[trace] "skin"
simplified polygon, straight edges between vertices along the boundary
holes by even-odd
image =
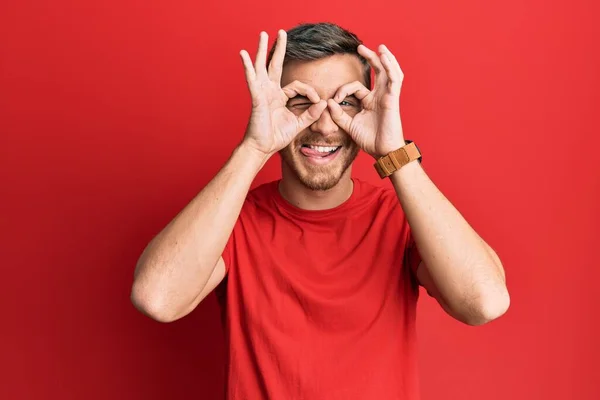
[[[277,45],[270,66],[266,65],[268,35],[262,31],[254,64],[246,50],[240,52],[252,101],[252,111],[243,140],[220,171],[209,183],[147,246],[137,263],[131,297],[134,305],[143,313],[159,321],[168,322],[181,318],[193,310],[225,277],[225,267],[221,255],[235,224],[252,181],[268,159],[278,152],[281,156],[283,177],[279,190],[289,202],[307,210],[327,209],[343,203],[352,194],[351,165],[360,148],[376,159],[405,145],[399,109],[399,99],[403,73],[394,55],[382,44],[377,53],[362,45],[356,50],[368,60],[376,75],[373,90],[364,87],[362,67],[357,57],[350,55],[336,55],[318,61],[289,63],[282,69],[286,40],[285,31],[279,31]],[[479,325],[492,321],[506,312],[510,303],[503,267],[497,255],[473,229],[429,178],[419,162],[411,162],[389,177],[408,220],[423,261],[418,269],[417,278],[448,314],[469,325]],[[304,144],[340,146],[339,153],[328,162],[307,156],[302,148]]]
[[[349,197],[352,192],[351,166],[360,149],[350,136],[333,121],[329,109],[325,108],[316,121],[298,134],[290,144],[280,151],[282,162],[282,179],[280,191],[287,200],[304,209],[321,209],[333,207]],[[363,67],[357,57],[350,55],[335,55],[330,57],[309,63],[293,62],[287,64],[282,77],[282,85],[293,84],[297,82],[308,85],[315,92],[311,97],[314,101],[328,99],[333,98],[344,84],[363,78]],[[301,146],[307,144],[330,146],[340,146],[336,159],[324,165],[316,165],[301,153]],[[311,103],[308,97],[298,96],[289,100],[286,107],[296,115],[300,115]],[[355,115],[361,111],[360,101],[350,95],[340,101],[341,107],[350,115]]]

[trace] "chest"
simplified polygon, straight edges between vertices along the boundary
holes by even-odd
[[[243,239],[236,242],[236,268],[230,272],[229,281],[230,290],[234,290],[240,310],[248,319],[250,326],[260,327],[266,323],[275,323],[288,334],[320,326],[347,331],[358,330],[382,320],[389,320],[388,316],[400,313],[414,294],[403,264],[405,233],[400,225],[396,226],[355,216],[327,224],[310,224],[293,221],[279,221],[275,224],[267,221],[250,221],[246,223]]]

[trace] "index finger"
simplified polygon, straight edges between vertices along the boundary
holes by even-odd
[[[271,81],[279,83],[281,79],[283,62],[285,54],[287,42],[287,33],[283,30],[279,30],[275,49],[273,55],[269,64],[269,69],[268,74]]]
[[[362,101],[370,92],[370,90],[364,86],[360,81],[355,81],[344,85],[339,88],[335,95],[333,99],[334,101],[338,102],[350,95],[354,95],[358,100]]]
[[[376,84],[379,86],[384,87],[384,85],[387,81],[387,74],[383,66],[379,57],[375,52],[368,48],[363,44],[359,45],[357,50],[359,54],[363,56],[368,62],[375,72],[376,78]]]
[[[302,82],[295,81],[282,88],[282,89],[286,96],[291,99],[299,95],[304,96],[314,103],[318,103],[321,99],[315,89],[311,86]]]

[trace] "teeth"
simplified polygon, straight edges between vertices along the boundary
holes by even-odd
[[[323,153],[330,152],[331,152],[337,149],[339,147],[337,146],[332,147],[316,146],[312,146],[311,144],[310,148],[318,151]]]

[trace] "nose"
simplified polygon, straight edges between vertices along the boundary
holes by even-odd
[[[331,135],[337,133],[339,129],[338,125],[334,122],[330,114],[328,109],[326,108],[321,115],[318,120],[313,123],[310,127],[311,131],[319,133],[325,136]]]

